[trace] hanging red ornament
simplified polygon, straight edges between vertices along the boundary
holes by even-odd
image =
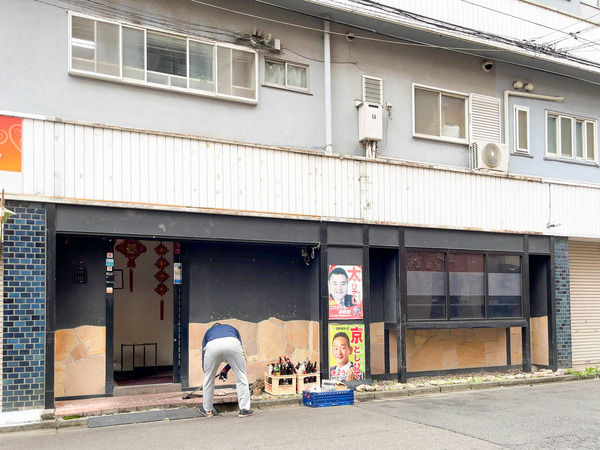
[[[164,283],[170,276],[163,270],[171,264],[162,256],[169,252],[168,248],[161,242],[159,245],[154,248],[155,252],[160,256],[157,260],[154,265],[160,270],[155,274],[155,278],[160,282],[154,290],[161,297],[160,302],[160,320],[164,320],[164,295],[170,290]]]
[[[133,270],[136,266],[135,259],[148,250],[140,241],[128,239],[129,240],[124,240],[114,248],[128,258],[127,267],[129,267],[130,292],[133,292]]]

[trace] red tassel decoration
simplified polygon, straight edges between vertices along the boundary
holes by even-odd
[[[164,320],[164,300],[165,299],[161,298],[160,303],[160,319],[161,321]]]

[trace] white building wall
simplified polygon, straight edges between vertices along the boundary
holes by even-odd
[[[600,238],[600,208],[600,186],[576,184],[540,178],[474,173],[467,170],[393,161],[380,161],[288,149],[252,146],[241,143],[209,140],[191,136],[171,135],[37,118],[24,118],[23,123],[23,170],[20,176],[4,182],[9,198],[56,202],[106,204],[128,207],[187,210],[284,217],[352,221],[411,226]]]

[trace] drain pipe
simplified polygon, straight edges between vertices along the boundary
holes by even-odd
[[[504,141],[510,149],[509,140],[509,111],[508,106],[509,96],[523,97],[527,98],[558,102],[562,102],[564,98],[560,96],[550,96],[546,95],[534,94],[527,92],[504,90]]]
[[[324,16],[324,79],[325,101],[325,153],[332,153],[332,117],[331,94],[331,68],[330,27],[329,16]]]

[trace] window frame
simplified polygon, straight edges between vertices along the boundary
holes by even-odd
[[[250,48],[233,44],[215,41],[168,31],[161,29],[123,22],[115,21],[69,11],[68,20],[68,71],[69,75],[81,76],[156,89],[171,91],[244,103],[258,104],[259,96],[259,65],[258,52]],[[119,75],[108,75],[103,73],[81,69],[73,68],[73,17],[86,19],[94,22],[94,30],[99,22],[118,26]],[[185,41],[186,53],[186,87],[180,87],[148,81],[148,32],[160,34]],[[251,54],[254,67],[248,74],[253,80],[253,97],[247,97],[219,92],[217,51],[220,47],[232,50],[229,62],[231,72],[233,65],[233,50],[244,52]],[[190,41],[208,45],[213,47],[212,55],[213,61],[213,86],[212,91],[207,91],[190,87]],[[142,31],[144,33],[143,46],[144,75],[143,80],[124,76],[123,33],[124,28]],[[232,86],[239,89],[249,89],[242,86]]]
[[[444,253],[445,298],[444,305],[444,318],[411,319],[409,315],[408,306],[408,290],[405,294],[406,302],[404,307],[405,311],[407,324],[414,328],[418,328],[418,324],[437,324],[436,326],[441,328],[454,326],[452,324],[470,323],[474,325],[483,324],[490,326],[489,324],[502,322],[521,323],[525,318],[525,314],[524,304],[525,300],[524,289],[525,284],[524,279],[525,274],[523,268],[524,254],[521,252],[504,252],[479,250],[448,249],[412,248],[406,248],[406,253],[415,252]],[[450,265],[449,256],[453,254],[464,254],[483,255],[484,299],[484,317],[471,318],[463,317],[452,318],[450,313],[451,309],[450,296]],[[520,315],[517,317],[490,317],[489,268],[488,260],[489,256],[515,256],[519,258],[520,266],[521,285],[520,304]],[[408,269],[407,264],[403,269],[408,283]]]
[[[513,120],[514,130],[514,152],[516,153],[529,155],[531,147],[530,134],[530,119],[529,108],[524,106],[518,105],[514,105],[514,116]],[[520,128],[518,117],[520,112],[524,112],[526,114],[526,118],[527,148],[522,148],[519,146],[521,129]]]
[[[264,57],[264,66],[266,71],[266,64],[270,62],[277,64],[284,64],[284,84],[279,84],[266,81],[266,77],[263,75],[263,85],[265,86],[288,90],[305,93],[310,93],[310,76],[309,65],[268,57]],[[288,67],[291,66],[306,69],[306,88],[302,88],[290,85],[288,81]]]
[[[598,164],[598,129],[597,120],[586,117],[566,114],[550,110],[545,110],[545,155],[547,159],[562,161],[568,161],[585,164]],[[565,153],[562,147],[562,135],[561,124],[563,120],[569,120],[571,123],[571,155]],[[553,118],[556,124],[555,131],[556,153],[549,153],[549,128],[548,124],[549,118]],[[593,130],[592,159],[588,159],[588,149],[587,126],[592,124]],[[577,153],[578,136],[577,129],[577,123],[582,123],[582,130],[581,137],[583,156],[579,157]]]
[[[468,144],[470,132],[469,123],[469,94],[461,92],[449,90],[413,83],[412,88],[412,134],[413,138],[420,138],[444,142],[463,144]],[[438,94],[438,111],[440,124],[439,135],[420,133],[416,132],[416,91],[419,90],[433,92]],[[441,99],[443,95],[463,100],[464,104],[464,138],[455,138],[441,135],[441,132],[443,112]]]

